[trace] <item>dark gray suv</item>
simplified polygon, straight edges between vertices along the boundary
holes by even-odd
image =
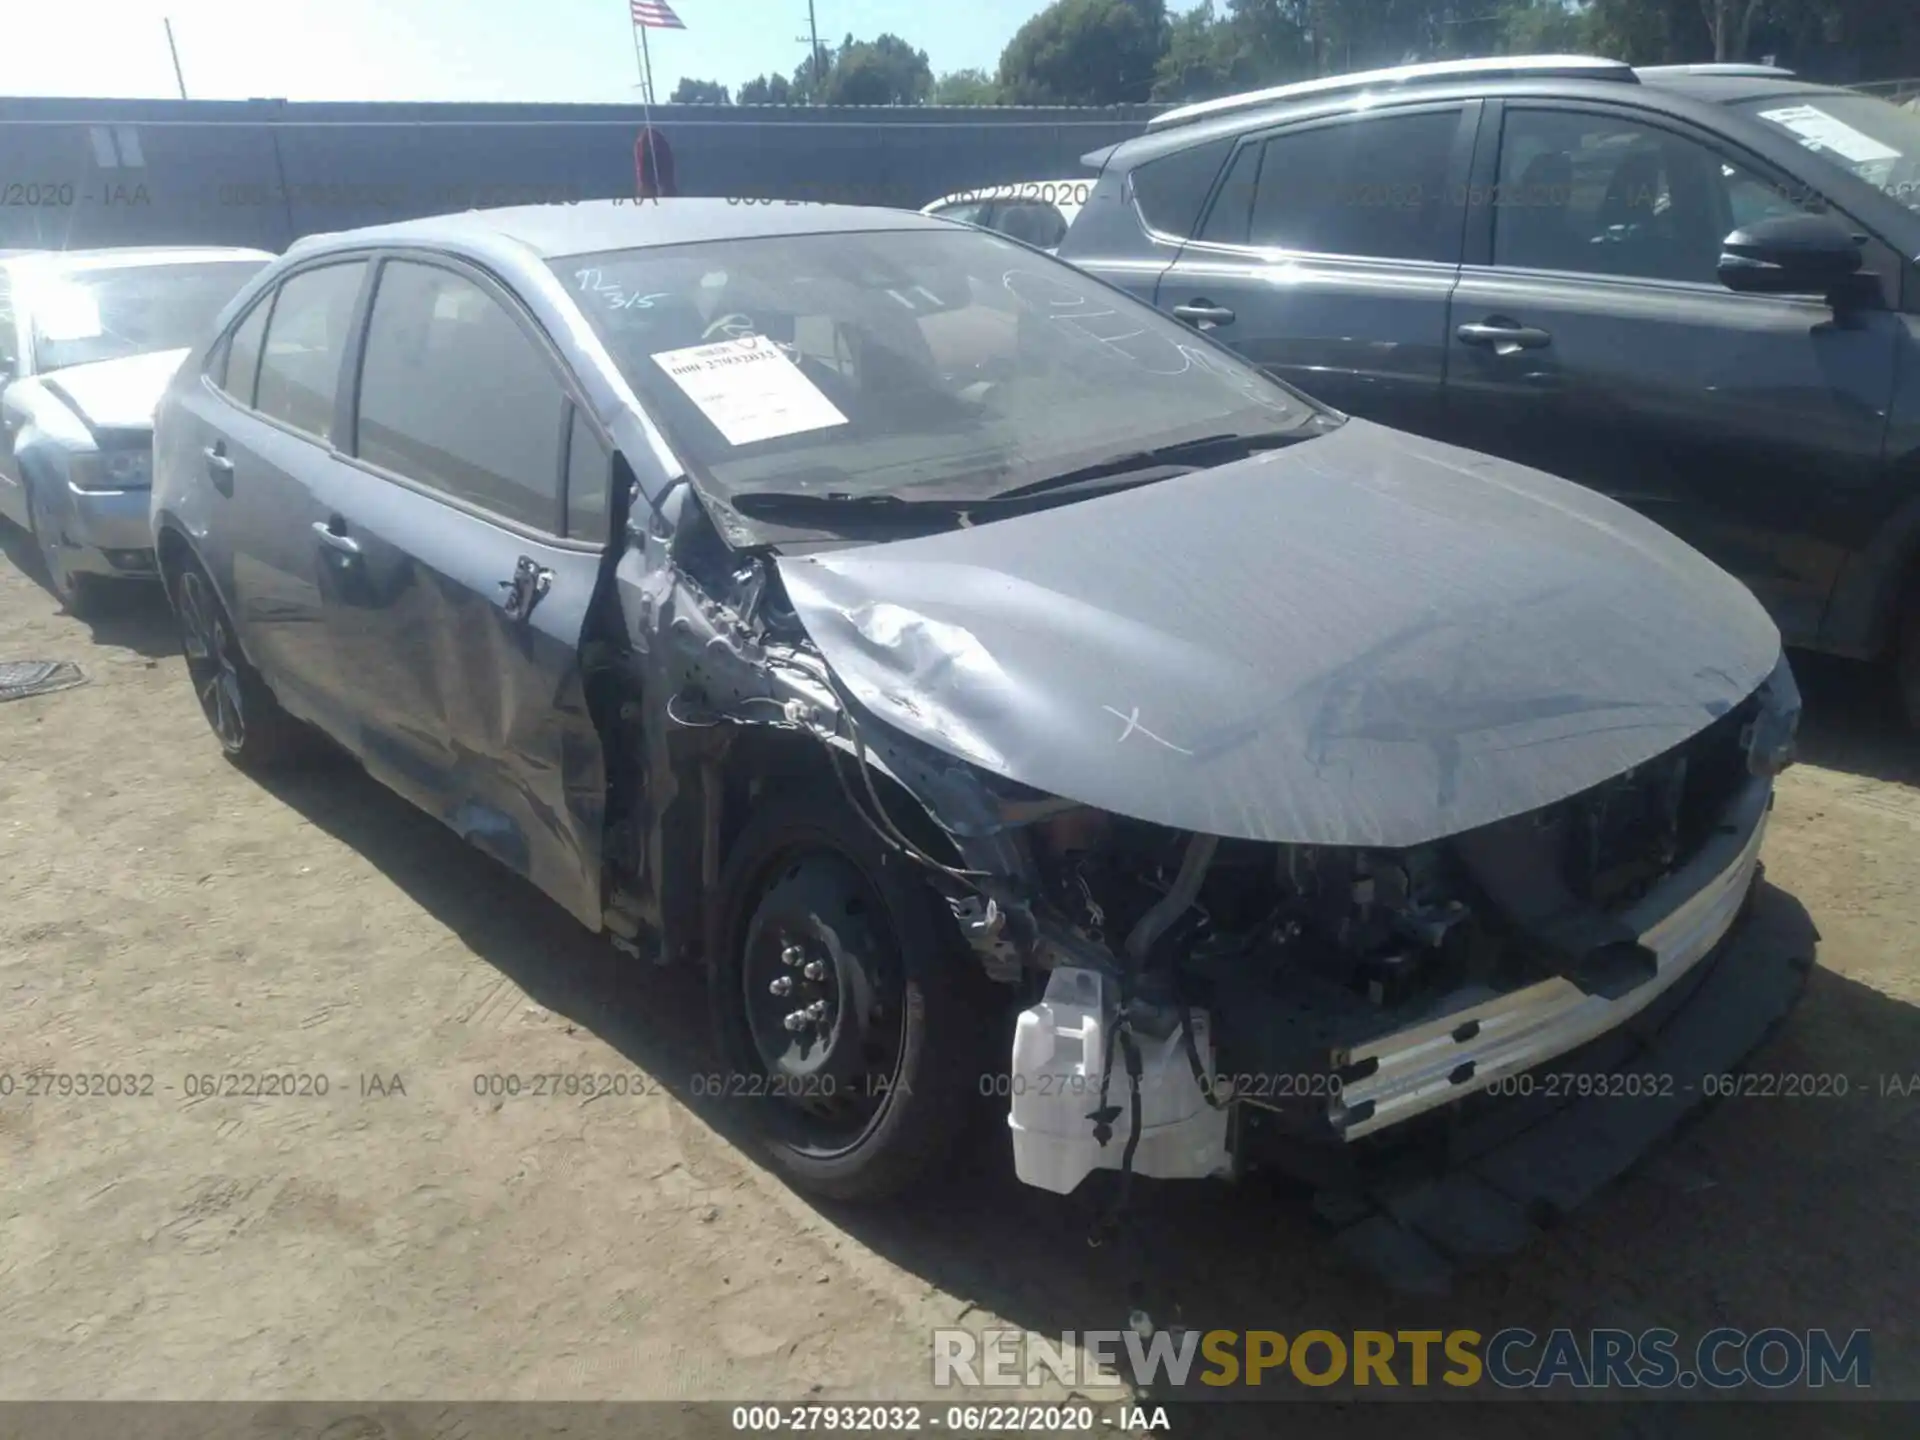
[[[1147,134],[1085,158],[1102,173],[1059,256],[1172,312],[1335,408],[1564,475],[1637,507],[1747,581],[1794,644],[1897,663],[1909,717],[1920,722],[1920,114],[1759,66],[1637,69],[1604,60],[1555,57],[1377,71],[1216,101],[1157,116]]]

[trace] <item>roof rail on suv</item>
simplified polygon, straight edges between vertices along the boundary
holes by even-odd
[[[1453,79],[1548,78],[1602,79],[1638,84],[1638,73],[1624,62],[1588,56],[1564,55],[1542,55],[1482,58],[1427,62],[1299,82],[1181,106],[1150,119],[1146,130],[1153,132],[1230,112],[1295,99],[1385,87]]]
[[[1761,64],[1719,62],[1715,63],[1676,64],[1636,67],[1636,73],[1642,77],[1678,76],[1687,75],[1767,78],[1794,77],[1796,73],[1789,69]]]

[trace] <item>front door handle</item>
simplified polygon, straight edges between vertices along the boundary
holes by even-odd
[[[360,543],[346,532],[344,519],[336,516],[326,521],[314,521],[312,529],[322,544],[346,556],[357,557],[362,553]]]
[[[1463,324],[1456,329],[1456,337],[1464,344],[1491,347],[1498,356],[1509,356],[1522,350],[1542,348],[1551,344],[1551,334],[1545,330],[1494,321]]]
[[[550,588],[553,577],[552,571],[540,566],[529,557],[523,556],[518,559],[513,578],[498,583],[505,592],[501,602],[503,610],[509,620],[517,622],[526,620]]]
[[[211,482],[222,495],[231,496],[233,489],[234,462],[226,453],[225,440],[218,440],[203,449],[207,475]]]
[[[1233,323],[1236,317],[1234,311],[1202,300],[1173,306],[1171,312],[1174,316],[1202,328]]]

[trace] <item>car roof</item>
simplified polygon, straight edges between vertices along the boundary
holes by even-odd
[[[306,237],[289,249],[290,256],[328,249],[387,244],[490,251],[506,241],[542,260],[595,253],[755,237],[933,227],[951,223],[913,211],[800,202],[768,202],[689,197],[654,200],[600,200],[467,211]]]
[[[1859,92],[1806,80],[1788,72],[1762,73],[1757,66],[1748,74],[1732,68],[1725,71],[1708,70],[1706,66],[1640,71],[1647,85],[1710,103],[1729,104],[1747,100],[1808,94],[1855,95]]]
[[[236,247],[133,246],[80,250],[26,250],[0,253],[13,268],[24,270],[86,271],[128,267],[252,260],[264,263],[276,258],[270,251]]]
[[[1301,93],[1274,92],[1275,97],[1150,131],[1083,156],[1082,163],[1100,171],[1117,162],[1127,169],[1210,140],[1236,136],[1292,119],[1338,114],[1367,106],[1508,97],[1621,100],[1639,93],[1719,106],[1772,97],[1855,95],[1859,92],[1809,81],[1769,66],[1650,67],[1622,74],[1596,71],[1597,78],[1581,78],[1577,73],[1459,74],[1438,73],[1395,83],[1379,91],[1349,86]]]
[[[1535,78],[1597,79],[1617,83],[1638,83],[1635,71],[1622,61],[1583,55],[1530,55],[1468,58],[1426,62],[1305,79],[1178,106],[1153,117],[1146,126],[1149,133],[1187,126],[1200,119],[1333,96],[1419,88],[1436,83],[1486,82],[1506,78]]]

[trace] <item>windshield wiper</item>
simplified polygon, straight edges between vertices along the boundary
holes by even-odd
[[[1311,425],[1291,430],[1246,434],[1229,432],[1214,434],[1130,453],[1065,471],[992,494],[993,501],[1023,498],[1096,480],[1140,474],[1144,484],[1147,472],[1167,470],[1173,475],[1239,458],[1257,451],[1278,448],[1312,438],[1322,430]]]
[[[1137,486],[1309,439],[1323,432],[1323,427],[1311,423],[1296,430],[1244,434],[1231,432],[1200,437],[1108,459],[981,496],[963,497],[941,496],[911,497],[892,492],[851,493],[832,491],[745,491],[728,495],[728,504],[738,513],[751,519],[804,524],[811,520],[851,520],[890,524],[946,521],[962,516],[994,516],[1030,507],[1031,502],[1058,499],[1063,492],[1079,489],[1100,493]]]

